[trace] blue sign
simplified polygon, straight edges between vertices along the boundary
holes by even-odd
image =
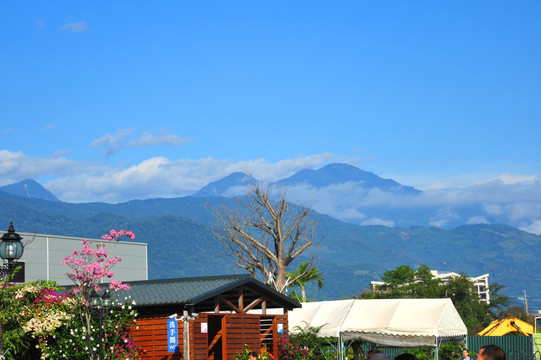
[[[167,342],[168,352],[172,353],[173,352],[178,352],[179,350],[178,337],[178,327],[177,320],[175,319],[167,319],[167,336],[168,340]]]

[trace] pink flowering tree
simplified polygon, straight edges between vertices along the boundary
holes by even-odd
[[[90,359],[93,360],[96,347],[96,341],[107,344],[106,351],[109,352],[115,351],[117,354],[121,351],[111,341],[107,342],[107,336],[111,334],[105,331],[106,339],[95,339],[93,335],[96,333],[95,329],[95,320],[92,315],[92,309],[89,303],[89,299],[93,291],[97,292],[102,290],[102,286],[106,284],[110,292],[115,293],[116,291],[130,289],[129,285],[116,280],[113,280],[106,283],[105,280],[112,278],[114,273],[111,268],[122,260],[118,256],[114,257],[110,256],[106,249],[107,244],[103,242],[95,244],[91,241],[85,239],[82,243],[82,250],[73,251],[71,255],[66,257],[62,264],[68,266],[71,271],[66,275],[76,284],[72,290],[83,324],[86,346],[90,355]],[[133,232],[122,230],[119,231],[112,229],[109,234],[102,235],[103,239],[109,242],[114,242],[126,237],[132,239],[136,238]],[[120,334],[123,343],[128,344],[128,336],[125,334]],[[131,344],[131,350],[137,354],[138,349],[135,346],[135,344]],[[121,327],[124,331],[129,331],[129,327]],[[130,311],[133,303],[128,305]],[[120,328],[117,321],[116,329]],[[108,315],[109,320],[114,317]]]

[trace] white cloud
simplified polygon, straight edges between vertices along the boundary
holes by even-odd
[[[107,155],[112,155],[120,151],[126,144],[125,138],[133,133],[135,129],[120,129],[114,134],[108,133],[101,137],[92,141],[90,145],[91,148],[105,147],[104,154]]]
[[[489,223],[487,219],[485,217],[481,216],[476,216],[469,218],[466,222],[466,224],[472,225],[475,224],[487,224]]]
[[[162,145],[170,145],[179,146],[192,141],[189,139],[182,138],[177,135],[169,134],[155,135],[145,132],[142,136],[136,139],[129,142],[127,146],[134,147],[140,147]]]
[[[534,234],[541,235],[541,219],[540,219],[532,222],[526,226],[520,228],[523,230]]]
[[[375,225],[385,226],[390,227],[394,227],[395,223],[394,221],[390,220],[376,218],[372,218],[361,222],[360,225],[364,226]]]
[[[250,172],[253,168],[265,172],[272,173],[274,168],[278,174],[290,170],[290,175],[303,168],[305,164],[312,164],[315,158],[307,157],[304,162],[302,158],[297,158],[290,161],[286,160],[275,164],[268,163],[261,159],[239,163],[224,159],[206,158],[193,160],[189,159],[172,160],[162,157],[155,157],[126,168],[102,167],[97,171],[91,171],[74,172],[66,176],[61,176],[49,181],[44,185],[59,198],[64,201],[73,202],[101,201],[106,202],[122,202],[137,198],[142,199],[160,197],[174,197],[191,195],[209,183],[220,179],[236,171],[243,171]]]
[[[281,160],[276,163],[268,163],[264,158],[246,161],[242,161],[232,164],[227,175],[233,172],[243,172],[253,174],[255,178],[268,182],[276,181],[292,175],[296,172],[302,169],[316,167],[330,161],[334,158],[334,155],[329,153],[320,154],[305,156],[299,156],[292,159],[287,159]]]
[[[283,160],[276,163],[270,163],[263,159],[237,162],[229,159],[208,158],[171,160],[165,157],[154,157],[128,167],[120,165],[110,166],[95,162],[76,162],[68,158],[67,152],[59,152],[48,158],[29,157],[23,153],[0,150],[0,186],[11,184],[30,178],[39,181],[57,197],[67,202],[89,202],[93,201],[114,203],[137,199],[177,197],[190,195],[212,182],[238,171],[254,174],[257,179],[270,182],[287,177],[302,169],[319,167],[333,160],[333,154],[320,154]],[[358,183],[352,182],[337,184],[321,189],[305,186],[295,186],[287,189],[288,198],[292,201],[299,199],[303,204],[312,206],[316,211],[338,218],[361,224],[396,225],[396,220],[387,215],[394,211],[424,211],[423,216],[428,219],[430,225],[444,227],[459,221],[460,209],[469,209],[462,223],[477,224],[498,220],[533,233],[540,233],[541,195],[541,176],[506,176],[507,180],[495,179],[468,187],[429,191],[417,196],[410,195],[396,196],[378,189],[365,189]],[[118,151],[119,143],[124,143],[133,130],[125,129],[115,134],[109,134],[95,141],[93,146],[106,146],[109,151]],[[238,195],[240,189],[234,189]]]
[[[503,214],[504,209],[503,208],[501,205],[493,204],[484,204],[483,207],[485,211],[488,215],[498,216],[502,214]]]
[[[498,178],[503,184],[507,185],[524,184],[526,183],[531,184],[535,184],[539,185],[541,182],[541,177],[538,175],[519,175],[507,174],[503,174],[498,177]]]
[[[85,20],[77,22],[69,22],[63,25],[62,30],[65,31],[69,31],[75,33],[84,32],[88,30],[88,28],[87,24]]]
[[[144,133],[140,136],[128,141],[128,138],[135,133],[135,128],[129,129],[119,129],[114,133],[108,133],[101,137],[92,141],[90,145],[91,148],[99,148],[104,147],[105,149],[103,153],[106,155],[113,155],[128,147],[134,148],[154,146],[160,146],[167,145],[180,146],[191,141],[190,139],[182,138],[177,135],[163,133],[159,135],[154,135],[148,132]]]
[[[76,172],[80,165],[63,157],[47,158],[28,157],[23,152],[12,152],[5,150],[0,150],[0,172],[2,175],[0,178],[0,186],[12,184],[27,179],[36,179],[46,174],[54,174],[62,176],[70,172]]]

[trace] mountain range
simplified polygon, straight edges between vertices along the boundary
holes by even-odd
[[[441,271],[462,272],[474,277],[490,272],[490,279],[506,286],[505,293],[515,300],[527,290],[530,309],[541,309],[541,274],[535,268],[540,256],[541,236],[526,232],[509,225],[495,222],[468,225],[457,220],[454,228],[448,222],[445,227],[430,226],[430,217],[445,210],[436,207],[419,207],[414,211],[409,207],[393,205],[425,196],[422,191],[376,175],[346,164],[332,164],[317,170],[302,170],[290,177],[269,184],[287,192],[288,199],[300,199],[312,206],[320,223],[318,236],[321,240],[317,250],[318,266],[326,279],[323,290],[312,289],[312,296],[318,299],[336,299],[353,296],[367,289],[371,280],[379,280],[383,272],[404,264],[413,267],[424,264]],[[28,180],[0,188],[0,216],[7,223],[12,220],[17,231],[93,238],[97,238],[112,228],[123,228],[136,232],[136,241],[148,242],[149,275],[151,279],[175,277],[229,274],[240,271],[234,266],[233,260],[210,231],[215,221],[209,210],[214,207],[234,205],[230,195],[243,195],[251,180],[246,173],[235,173],[205,186],[191,196],[166,199],[133,200],[119,204],[95,203],[63,203],[37,182]],[[337,195],[349,191],[351,204],[357,201],[359,205],[341,213],[338,200],[329,212],[324,208],[322,198],[344,198]],[[483,207],[479,205],[452,210],[463,219],[472,219]],[[391,222],[394,226],[362,225],[360,220],[378,219]],[[369,200],[375,194],[382,195],[389,201],[368,206]]]

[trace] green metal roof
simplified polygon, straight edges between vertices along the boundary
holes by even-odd
[[[261,297],[267,299],[267,308],[281,308],[292,309],[300,306],[297,302],[246,274],[244,275],[233,275],[168,279],[127,282],[131,286],[130,290],[119,291],[116,295],[120,298],[129,295],[136,303],[136,307],[150,307],[159,306],[163,307],[193,304],[197,311],[212,311],[215,305],[214,300],[216,296],[220,295],[236,304],[242,286],[244,290],[244,303],[248,304]]]

